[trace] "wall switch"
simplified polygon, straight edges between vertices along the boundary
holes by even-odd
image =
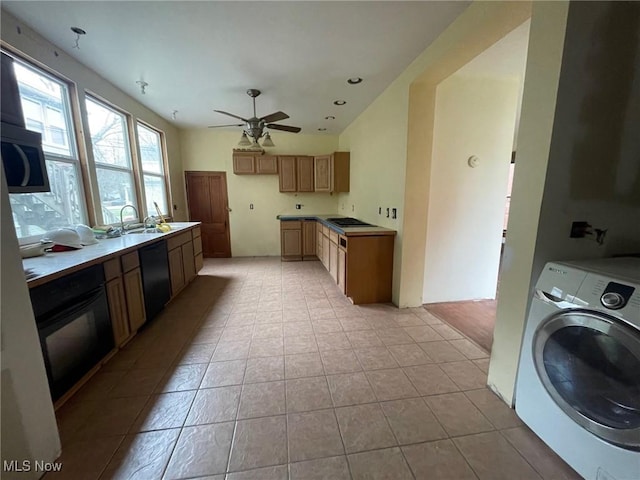
[[[295,209],[299,210],[301,209],[303,205],[301,204],[295,204]]]
[[[392,219],[396,219],[397,217],[397,210],[396,208],[392,208],[392,212],[391,217]]]
[[[389,218],[390,216],[390,210],[387,206],[386,211],[386,217]]]
[[[249,208],[251,210],[255,209],[254,208],[254,204],[252,203],[250,203]]]

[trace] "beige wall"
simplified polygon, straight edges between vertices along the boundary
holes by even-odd
[[[1,362],[1,461],[18,460],[21,466],[23,460],[51,462],[59,456],[61,447],[35,320],[26,283],[11,214],[9,199],[3,169],[0,169],[1,181],[0,189],[1,223],[0,235],[1,263],[0,293],[1,341],[0,350]],[[35,479],[40,477],[42,472],[33,471],[27,473],[3,472],[2,479]]]
[[[433,128],[436,85],[529,18],[531,6],[529,2],[474,2],[399,77],[340,135],[340,148],[351,150],[352,164],[352,176],[358,175],[361,181],[352,183],[351,193],[340,196],[340,204],[354,205],[358,216],[368,221],[397,229],[394,258],[393,302],[400,307],[417,306],[422,303]],[[377,215],[378,206],[398,207],[399,214],[396,222]]]
[[[437,85],[435,119],[425,260],[423,303],[441,302],[490,298],[495,297],[501,246],[508,177],[520,82],[518,78],[505,79],[455,74]],[[468,158],[473,155],[480,161],[474,169],[468,165]]]
[[[230,212],[230,228],[232,256],[280,256],[280,242],[279,223],[276,219],[277,214],[327,214],[336,213],[338,209],[338,195],[326,193],[279,193],[278,175],[233,175],[232,153],[240,137],[240,131],[219,131],[208,129],[182,130],[180,135],[182,148],[183,167],[185,171],[223,171],[227,173],[227,184]],[[272,132],[272,137],[276,147],[270,148],[268,154],[283,154],[317,155],[331,153],[338,150],[338,136],[295,134]],[[295,204],[303,204],[302,210],[295,210]],[[254,203],[254,210],[249,209],[250,203]],[[352,169],[352,183],[354,177]]]
[[[68,55],[63,50],[47,41],[36,32],[2,9],[1,38],[5,47],[5,44],[41,64],[75,84],[80,102],[76,105],[83,120],[83,125],[88,125],[85,104],[85,91],[91,92],[131,114],[134,118],[139,119],[164,132],[168,158],[172,203],[179,207],[172,212],[175,220],[184,220],[186,216],[186,199],[181,165],[178,131],[173,125],[120,90],[93,71]],[[94,205],[98,204],[97,180],[93,171],[89,175],[94,190],[86,193]],[[91,149],[83,149],[81,144],[81,150],[90,165],[94,164]],[[87,127],[84,131],[84,145],[90,145],[90,135]],[[18,24],[22,33],[16,32]]]

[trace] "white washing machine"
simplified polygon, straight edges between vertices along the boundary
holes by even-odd
[[[516,411],[519,417],[546,443],[575,470],[586,479],[609,480],[640,480],[640,258],[627,257],[584,261],[548,263],[539,277],[526,326],[516,385]]]

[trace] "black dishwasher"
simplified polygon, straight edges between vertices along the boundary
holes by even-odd
[[[167,245],[164,240],[140,248],[139,252],[145,305],[146,317],[147,322],[156,317],[164,307],[170,298],[170,278],[168,262]]]

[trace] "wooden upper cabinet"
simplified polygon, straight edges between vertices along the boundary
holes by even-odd
[[[256,174],[256,164],[254,155],[250,154],[233,154],[233,170],[234,174]]]
[[[297,192],[297,166],[296,157],[292,156],[278,156],[279,170],[279,180],[280,192]]]
[[[278,174],[278,165],[277,156],[269,155],[264,155],[260,153],[233,152],[233,170],[234,174]]]
[[[277,156],[269,155],[255,155],[256,165],[256,172],[259,174],[278,174],[278,165]]]
[[[302,192],[314,192],[314,157],[302,156],[304,157],[296,157],[297,167],[297,191]]]
[[[314,191],[319,192],[349,192],[350,176],[350,156],[349,152],[336,152],[330,155],[316,156],[314,159]]]

